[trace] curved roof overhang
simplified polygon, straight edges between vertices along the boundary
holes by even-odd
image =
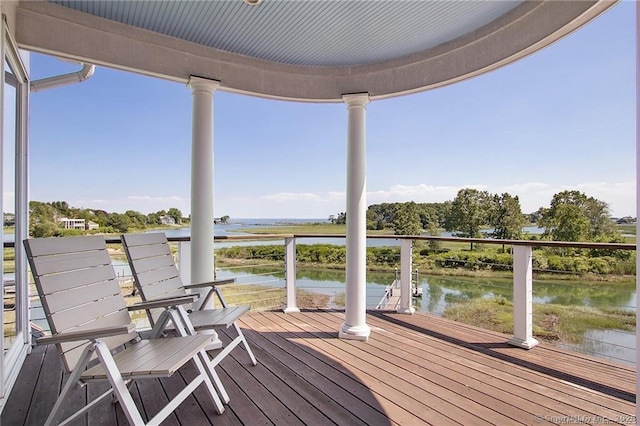
[[[440,87],[487,72],[522,58],[554,42],[592,20],[615,4],[616,0],[576,1],[545,0],[516,3],[514,7],[487,23],[468,32],[424,50],[374,62],[350,65],[314,66],[280,62],[219,49],[47,2],[19,1],[16,13],[16,40],[25,49],[135,72],[184,83],[194,76],[220,81],[222,90],[284,100],[315,102],[341,102],[343,94],[367,92],[372,100],[392,97]]]

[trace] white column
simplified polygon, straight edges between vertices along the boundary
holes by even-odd
[[[283,310],[286,313],[294,313],[301,312],[297,306],[296,293],[296,243],[295,238],[285,238],[285,264],[286,272],[285,270],[286,290],[286,304]]]
[[[366,174],[366,106],[369,102],[369,95],[365,93],[356,94],[344,95],[343,99],[347,105],[348,117],[347,158],[347,182],[346,265],[346,306],[345,321],[339,333],[341,339],[367,340],[371,330],[366,323]]]
[[[413,240],[409,239],[401,239],[401,290],[400,305],[397,309],[397,313],[409,314],[413,314],[415,310],[412,305],[412,260]]]
[[[213,255],[214,243],[214,206],[213,157],[213,93],[219,86],[220,82],[191,76],[188,85],[192,90],[193,100],[192,139],[191,192],[191,263],[190,267],[192,283],[210,282],[214,280],[214,259]]]
[[[533,294],[532,283],[533,279],[532,264],[532,246],[525,246],[515,245],[513,248],[513,295],[514,311],[513,315],[514,327],[514,335],[508,342],[509,344],[527,349],[530,349],[538,344],[537,340],[533,336],[533,319],[532,304]]]
[[[640,109],[636,108],[636,203],[636,218],[640,210]],[[640,327],[636,326],[636,402],[640,394]],[[640,278],[637,272],[640,268],[640,256],[637,256],[636,263],[636,324],[640,324],[640,313],[637,308],[640,307]],[[636,55],[636,99],[640,99],[640,55]],[[640,3],[636,1],[636,40],[640,35]],[[636,403],[636,419],[640,418],[640,403]],[[636,254],[640,249],[640,240],[637,239],[636,246]],[[640,231],[640,225],[636,224],[636,232]]]

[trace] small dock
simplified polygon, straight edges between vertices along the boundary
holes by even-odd
[[[395,311],[399,307],[400,303],[401,290],[400,287],[400,281],[396,279],[393,283],[386,288],[383,297],[378,305],[376,309],[384,310],[388,310]]]
[[[396,311],[400,305],[401,291],[401,284],[400,280],[395,279],[392,284],[386,287],[384,294],[380,302],[375,309],[385,310],[389,310]],[[412,297],[422,297],[423,291],[421,287],[416,286],[412,286]]]

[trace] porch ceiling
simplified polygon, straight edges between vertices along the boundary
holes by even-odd
[[[369,92],[373,100],[438,87],[494,69],[540,49],[591,20],[616,2],[608,0],[562,2],[558,1],[296,1],[264,0],[257,6],[248,5],[241,0],[215,1],[211,2],[163,0],[156,1],[112,0],[80,1],[53,0],[45,2],[19,1],[17,8],[16,39],[22,48],[185,82],[193,75],[219,80],[223,89],[268,97],[321,102],[339,101],[344,93]]]

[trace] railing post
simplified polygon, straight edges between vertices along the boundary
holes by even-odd
[[[400,306],[396,309],[398,313],[409,314],[413,314],[415,310],[412,305],[412,258],[413,240],[409,239],[401,239],[401,269],[400,271],[401,287]]]
[[[180,278],[183,283],[187,284],[191,283],[191,246],[190,242],[184,241],[180,241],[178,244],[178,251],[177,255],[179,268],[179,274]]]
[[[513,248],[513,286],[514,308],[513,316],[514,326],[514,335],[508,342],[509,344],[527,349],[531,349],[539,343],[533,336],[533,294],[532,247],[516,245]]]
[[[286,291],[286,304],[283,310],[286,313],[290,313],[301,312],[297,306],[296,297],[296,245],[295,238],[289,237],[285,239],[285,269]]]

